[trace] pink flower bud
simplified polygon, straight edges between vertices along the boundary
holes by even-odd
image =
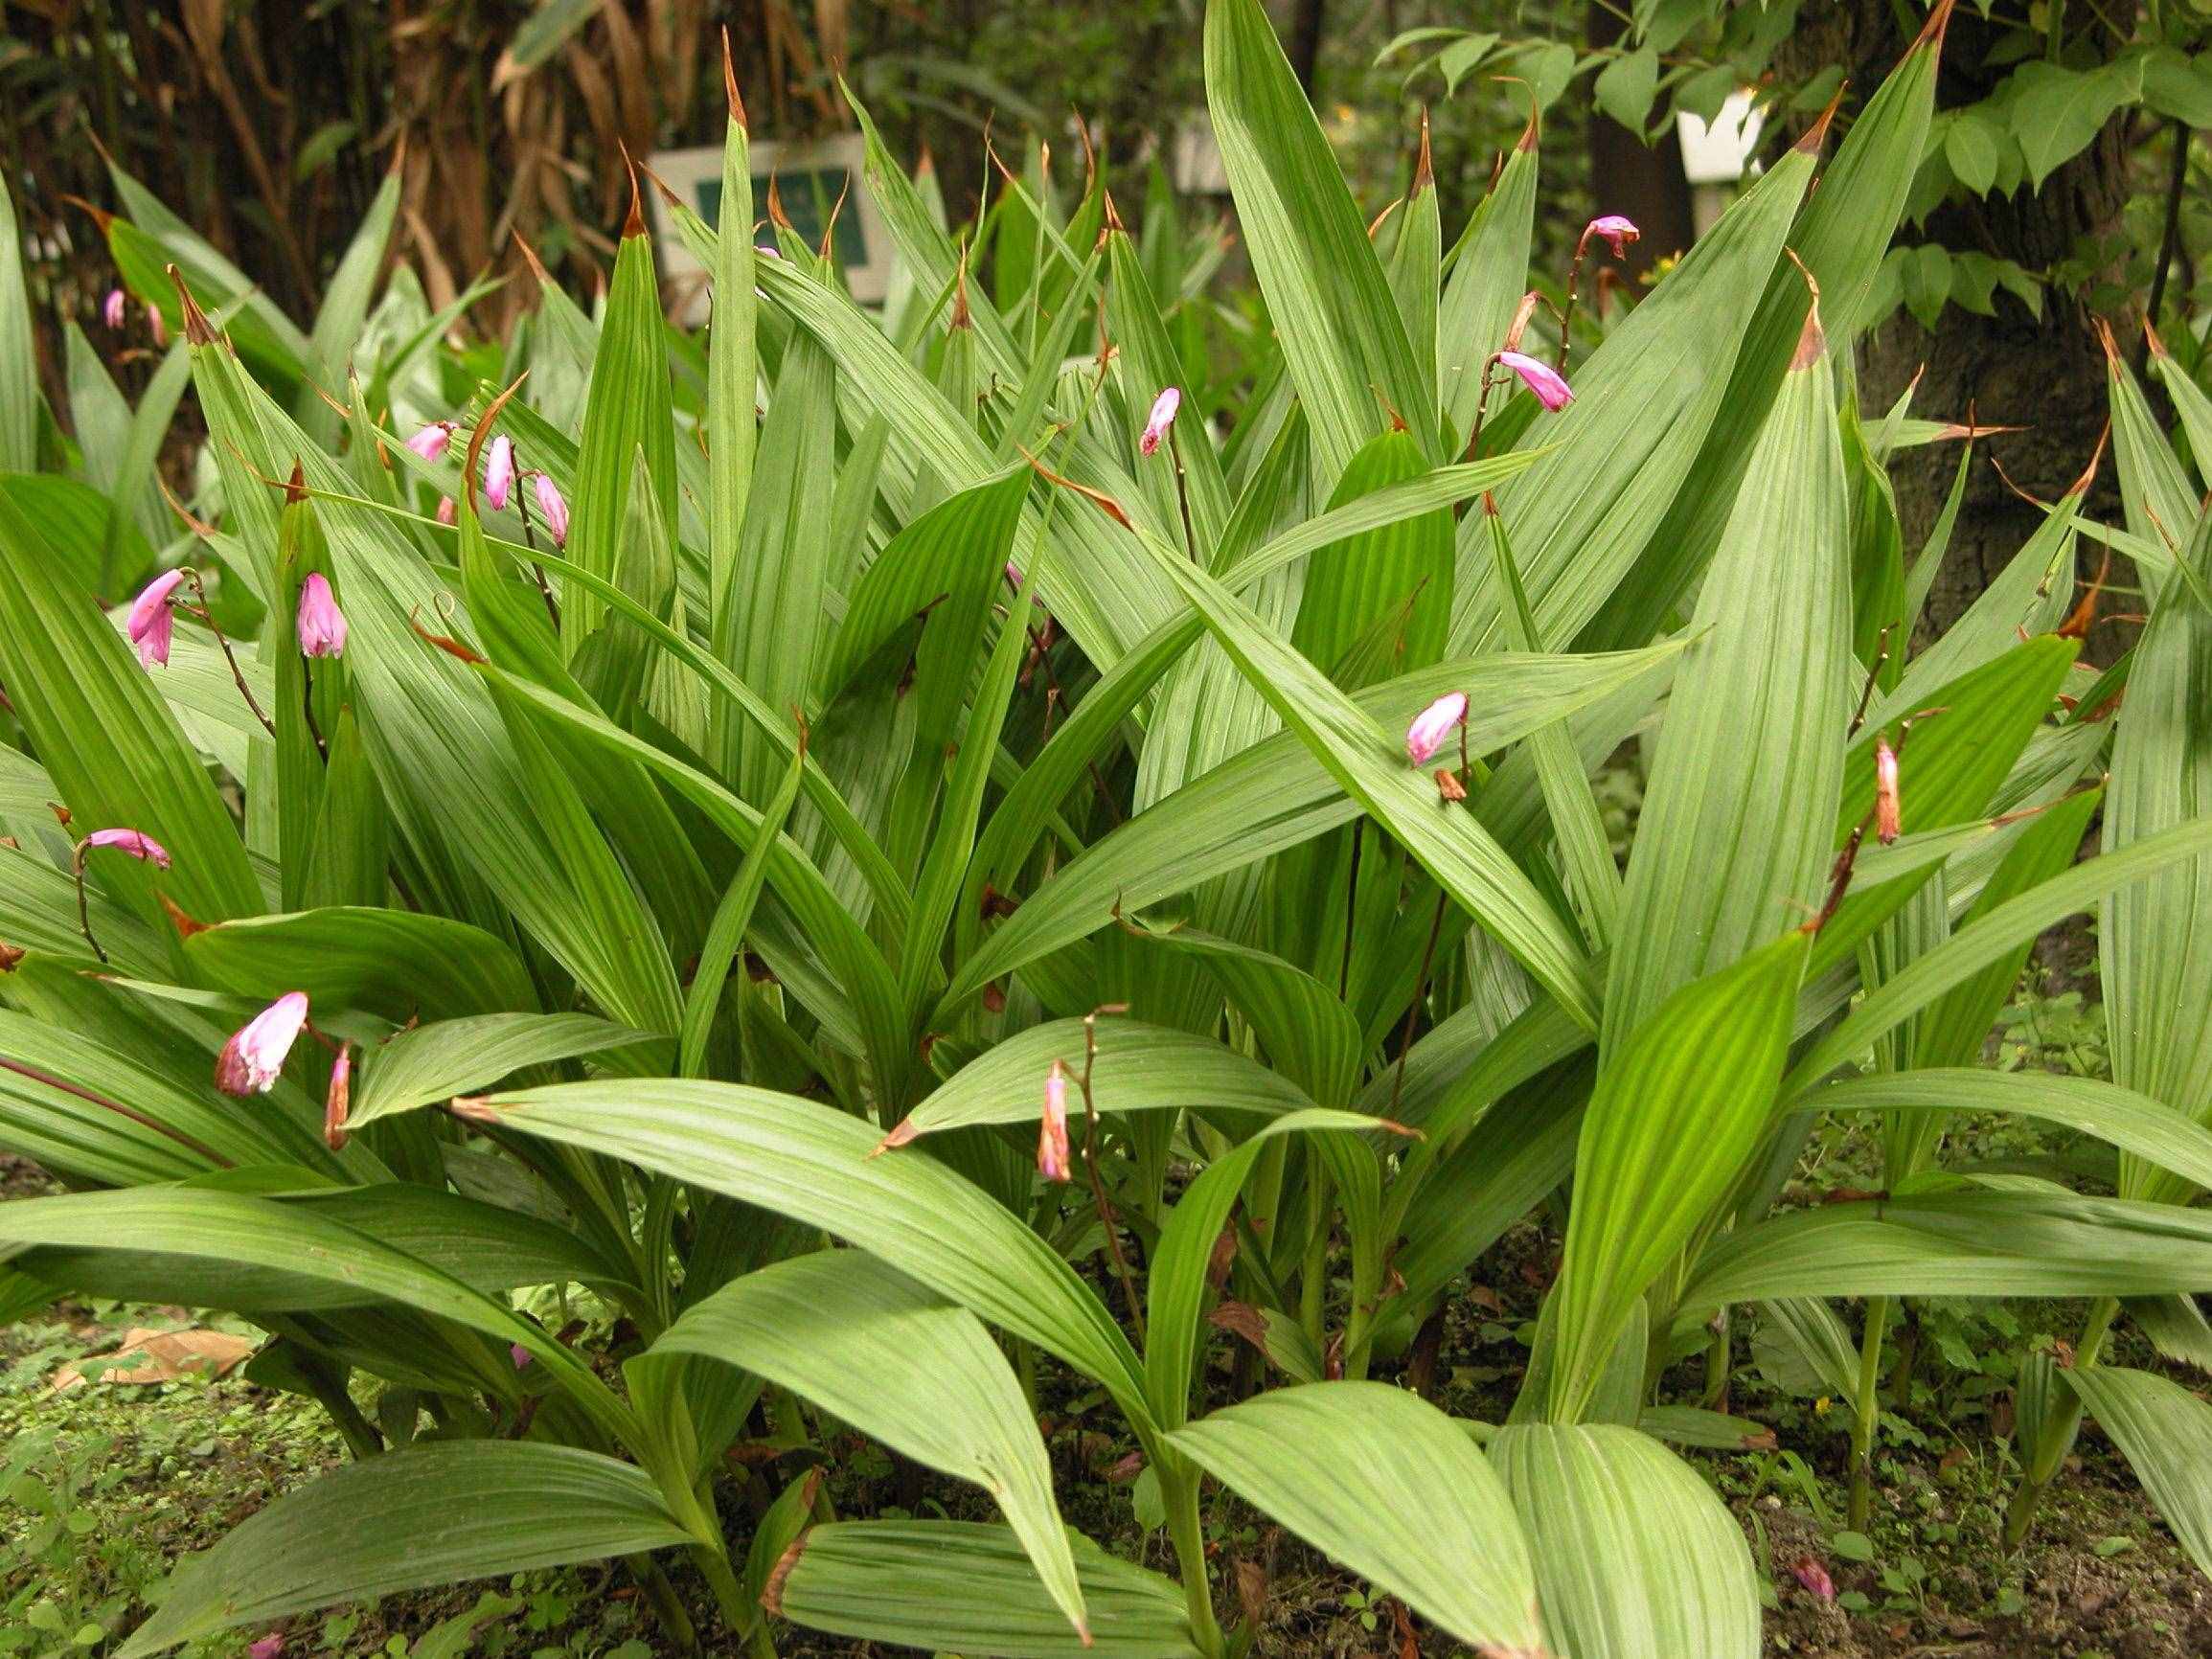
[[[1883,845],[1893,844],[1902,833],[1902,810],[1898,756],[1884,736],[1878,736],[1875,756],[1876,794],[1875,807],[1877,835]]]
[[[1790,1571],[1802,1586],[1823,1602],[1834,1602],[1836,1595],[1836,1589],[1831,1576],[1816,1558],[1809,1556],[1800,1557],[1791,1564]]]
[[[774,260],[781,260],[782,256],[778,248],[769,243],[756,243],[755,250],[756,254]]]
[[[1139,442],[1140,454],[1148,457],[1153,454],[1176,418],[1181,398],[1180,389],[1170,385],[1160,393],[1152,405]]]
[[[347,640],[348,625],[335,601],[327,579],[319,572],[309,574],[303,582],[297,608],[298,648],[304,655],[310,657],[337,657],[342,654]]]
[[[110,289],[104,297],[103,305],[103,318],[109,330],[120,332],[125,326],[127,300],[124,290],[119,286]]]
[[[448,528],[457,522],[457,508],[454,499],[449,496],[443,496],[438,503],[435,515],[438,523]]]
[[[511,1359],[515,1371],[521,1371],[530,1365],[534,1357],[529,1349],[520,1343],[513,1343],[510,1350]]]
[[[1051,1182],[1067,1182],[1071,1176],[1071,1160],[1066,1103],[1067,1085],[1063,1065],[1055,1058],[1048,1073],[1038,1152],[1038,1169],[1041,1177]]]
[[[135,599],[126,617],[126,635],[137,648],[141,663],[147,667],[168,665],[173,630],[173,616],[169,602],[171,592],[186,580],[186,571],[180,568],[163,573],[147,585]]]
[[[83,846],[88,849],[108,848],[114,849],[166,871],[171,867],[171,855],[165,848],[138,830],[125,828],[113,828],[95,830],[84,838]]]
[[[1628,245],[1640,239],[1640,229],[1630,220],[1622,215],[1605,215],[1592,219],[1585,228],[1581,239],[1585,243],[1594,236],[1608,242],[1615,259],[1624,257]]]
[[[1465,721],[1469,705],[1465,693],[1453,692],[1436,699],[1416,716],[1407,730],[1405,744],[1409,758],[1415,765],[1424,764],[1436,754],[1451,732]]]
[[[284,1650],[284,1639],[281,1633],[272,1632],[250,1643],[247,1650],[249,1659],[279,1659]]]
[[[352,1044],[342,1042],[332,1067],[326,1098],[325,1141],[332,1151],[342,1150],[347,1142],[346,1124],[349,1111]]]
[[[280,1075],[285,1059],[307,1022],[309,1003],[307,993],[294,990],[281,996],[225,1041],[215,1067],[216,1085],[224,1093],[239,1097],[271,1091]]]
[[[1015,562],[1009,559],[1004,566],[1004,577],[1008,583],[1018,591],[1023,581],[1023,574]]]
[[[535,491],[540,513],[556,546],[564,547],[569,529],[569,511],[567,504],[558,488],[548,476],[541,472],[535,475]]]
[[[1505,351],[1498,353],[1497,361],[1515,373],[1537,398],[1546,410],[1556,412],[1572,400],[1572,393],[1565,378],[1552,367],[1518,352]]]
[[[449,421],[438,421],[423,426],[406,441],[406,447],[427,462],[436,462],[444,456],[451,441],[453,423]]]
[[[486,498],[493,510],[503,510],[507,507],[516,480],[515,461],[512,440],[502,433],[491,441],[485,465],[484,483]]]
[[[165,320],[159,307],[148,302],[146,307],[149,337],[156,348],[166,347],[168,339]]]

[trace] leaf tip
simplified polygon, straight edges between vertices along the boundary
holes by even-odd
[[[783,1593],[786,1582],[807,1546],[812,1529],[810,1527],[801,1533],[783,1553],[769,1575],[760,1597],[760,1605],[772,1616],[783,1617]]]
[[[1817,155],[1824,147],[1827,134],[1848,90],[1849,82],[1845,81],[1839,85],[1826,107],[1792,148],[1799,152]]]
[[[884,1135],[867,1156],[872,1159],[908,1145],[920,1137],[921,1129],[910,1117],[902,1120]]]
[[[178,265],[172,262],[166,266],[166,271],[176,290],[179,297],[187,341],[194,346],[207,346],[215,343],[217,336],[211,324],[192,294]]]

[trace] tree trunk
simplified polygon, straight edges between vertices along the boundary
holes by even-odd
[[[1326,0],[1295,0],[1287,56],[1297,79],[1311,102],[1314,95],[1319,55],[1325,25]]]
[[[2047,289],[2041,318],[2000,290],[1993,318],[1948,306],[1932,336],[1903,309],[1864,338],[1858,356],[1863,408],[1879,416],[1920,373],[1914,415],[2025,427],[1978,445],[2020,489],[2048,501],[2076,482],[2097,448],[2108,417],[2105,363],[2093,315],[2073,292]],[[2039,272],[2074,251],[2083,239],[2114,236],[2127,196],[2127,115],[2122,113],[2037,190],[1942,206],[1902,239],[1980,252]],[[2020,549],[2043,516],[1977,458],[1924,624],[1931,631],[1950,626]],[[1798,65],[1845,62],[1857,86],[1871,89],[1892,66],[1903,46],[1885,0],[1855,0],[1807,18],[1791,54]],[[1934,443],[1899,455],[1892,466],[1907,559],[1918,552],[1949,494],[1958,461],[1954,445]],[[1959,8],[1950,26],[1936,92],[1939,109],[1978,102],[2007,71],[1985,61],[1991,48],[2010,32]],[[2116,489],[2108,464],[2088,502],[2101,516],[2116,511]],[[2128,314],[2107,318],[2121,340],[2130,339],[2140,326],[2132,296]],[[2106,661],[2120,643],[2100,629],[2089,641],[2089,656]]]
[[[1624,279],[1639,279],[1662,259],[1685,252],[1697,236],[1692,193],[1684,170],[1678,139],[1674,125],[1653,146],[1592,105],[1587,121],[1591,196],[1600,212],[1624,214],[1638,226],[1642,236],[1614,265]],[[1587,10],[1585,26],[1588,48],[1594,51],[1615,43],[1626,29],[1625,13],[1611,5],[1593,0]]]

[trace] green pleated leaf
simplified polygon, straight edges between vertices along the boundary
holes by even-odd
[[[802,333],[786,349],[760,443],[744,512],[728,571],[716,590],[714,653],[778,716],[811,707],[819,650],[829,636],[821,622],[823,599],[834,582],[831,559],[849,556],[830,542],[833,470],[827,463],[836,444],[835,366],[818,343]],[[736,710],[718,703],[717,716],[739,787],[750,800],[764,797],[784,761],[766,736],[739,720]],[[752,389],[747,387],[742,414],[748,436],[752,425]],[[732,239],[750,249],[749,236]]]
[[[1338,1381],[1270,1391],[1196,1420],[1169,1437],[1171,1444],[1308,1542],[1477,1649],[1536,1650],[1539,1648],[1536,1571],[1503,1483],[1463,1430],[1440,1411],[1402,1389],[1380,1383]]]
[[[126,1266],[140,1254],[179,1256],[328,1284],[347,1300],[382,1298],[470,1327],[504,1344],[520,1344],[532,1353],[605,1432],[634,1439],[628,1408],[608,1392],[580,1357],[536,1324],[514,1315],[501,1300],[367,1232],[304,1206],[204,1189],[143,1188],[22,1200],[0,1206],[0,1241],[60,1251],[114,1253]],[[376,1227],[378,1215],[404,1214],[378,1204],[371,1188],[369,1213],[354,1216]],[[523,1216],[493,1210],[518,1232],[526,1225]],[[463,1251],[464,1261],[476,1256],[474,1239]],[[440,1222],[457,1214],[446,1207]]]
[[[489,1086],[527,1067],[651,1041],[646,1034],[586,1014],[495,1013],[440,1020],[400,1031],[368,1053],[353,1092],[347,1125],[352,1127]]]
[[[1208,878],[1293,847],[1358,816],[1360,802],[1350,796],[1330,762],[1293,732],[1282,732],[1245,750],[1116,829],[1050,878],[963,964],[946,996],[947,1006],[973,994],[987,983],[1106,925],[1118,912],[1133,913]],[[1380,772],[1407,772],[1403,748],[1381,738],[1383,732],[1401,733],[1422,707],[1452,689],[1468,693],[1470,752],[1488,752],[1635,684],[1680,650],[1671,644],[1621,655],[1528,657],[1501,653],[1447,663],[1371,689],[1351,701],[1375,761],[1360,773],[1380,783]],[[1000,849],[1025,845],[1010,834],[1002,842],[995,819],[977,856],[1003,873],[1010,859]],[[1440,812],[1432,781],[1415,812]],[[1297,658],[1301,681],[1327,687],[1317,670]],[[1059,774],[1070,784],[1083,775],[1081,759]],[[1275,638],[1269,660],[1295,656]],[[1344,707],[1332,687],[1328,706]],[[1428,773],[1409,773],[1419,788]]]
[[[1321,548],[1309,558],[1290,644],[1316,666],[1331,670],[1373,628],[1387,628],[1387,664],[1383,671],[1340,679],[1345,690],[1357,692],[1370,682],[1431,665],[1442,655],[1449,621],[1453,574],[1452,521],[1448,510],[1441,509]],[[1328,506],[1334,510],[1375,490],[1417,477],[1428,468],[1418,444],[1405,431],[1393,430],[1369,441],[1353,458],[1337,482]]]
[[[1066,1533],[1054,1500],[1051,1466],[1035,1418],[1004,1355],[975,1315],[937,1296],[877,1258],[855,1251],[828,1251],[787,1261],[743,1275],[689,1308],[654,1344],[653,1350],[699,1354],[731,1364],[805,1397],[834,1416],[925,1466],[984,1487],[998,1501],[1036,1571],[1075,1631],[1084,1632],[1084,1606]]]
[[[1794,930],[1734,965],[1692,982],[1669,997],[1606,1055],[1581,1132],[1574,1194],[1558,1286],[1558,1340],[1550,1402],[1555,1420],[1576,1421],[1630,1310],[1728,1193],[1767,1131],[1769,1110],[1788,1051],[1799,985],[1811,945],[1811,937]]]
[[[1346,1134],[1371,1132],[1380,1126],[1379,1120],[1324,1108],[1311,1108],[1279,1117],[1214,1161],[1188,1186],[1167,1217],[1148,1273],[1146,1386],[1155,1419],[1165,1428],[1186,1421],[1204,1335],[1200,1320],[1214,1256],[1224,1227],[1263,1148],[1275,1135],[1312,1132]]]
[[[1753,1659],[1761,1647],[1760,1602],[1750,1556],[1735,1519],[1697,1471],[1648,1436],[1618,1425],[1529,1423],[1503,1427],[1489,1451],[1531,1536],[1546,1631],[1554,1648],[1581,1659]]]
[[[1312,1106],[1313,1102],[1287,1077],[1207,1036],[1125,1018],[1104,1018],[1095,1025],[1096,1050],[1091,1071],[1093,1100],[1102,1115],[1193,1107],[1279,1115]],[[1044,1082],[1054,1058],[1061,1061],[1071,1076],[1083,1075],[1085,1051],[1084,1021],[1071,1018],[1034,1026],[990,1048],[939,1087],[907,1116],[898,1132],[901,1139],[974,1125],[1035,1122],[1041,1108]]]
[[[2166,1522],[2201,1571],[2212,1571],[2212,1405],[2167,1378],[2129,1368],[2094,1365],[2061,1368],[2059,1373],[2108,1434],[2118,1443]]]
[[[1737,1302],[1801,1296],[2131,1297],[2212,1288],[2212,1216],[2170,1205],[2093,1196],[2045,1189],[1968,1192],[1842,1204],[1781,1215],[1739,1230],[1717,1242],[1698,1263],[1677,1306],[1685,1316]]]
[[[1483,364],[1491,352],[1500,348],[1527,282],[1539,169],[1536,128],[1532,125],[1513,150],[1452,251],[1438,317],[1436,372],[1443,415],[1450,434],[1459,439],[1471,431],[1479,398]]]
[[[622,239],[593,364],[574,482],[568,557],[588,571],[611,579],[618,578],[638,453],[642,450],[656,510],[669,543],[676,541],[678,493],[666,330],[650,245],[633,204],[631,220]],[[566,595],[560,611],[563,648],[571,658],[604,618],[605,606],[595,594],[581,592]]]
[[[1499,491],[1499,503],[1515,534],[1516,556],[1542,637],[1562,641],[1579,636],[1657,531],[1725,401],[1731,370],[1750,321],[1743,297],[1766,285],[1813,170],[1813,156],[1793,148],[1767,172],[1571,375],[1577,396],[1565,412],[1540,420],[1531,434],[1553,450],[1525,476]],[[1498,593],[1488,572],[1487,532],[1471,515],[1460,523],[1461,581],[1455,592],[1451,650],[1470,651],[1496,631]],[[1640,644],[1654,631],[1649,623],[1630,641]]]
[[[419,1013],[436,1016],[531,1009],[536,998],[519,961],[506,943],[467,924],[420,913],[372,908],[338,908],[219,923],[190,935],[184,952],[206,982],[241,995],[270,999],[293,989],[308,991],[310,1001],[375,1011],[401,1023]]]
[[[155,1612],[118,1652],[126,1659],[154,1654],[189,1640],[243,1625],[264,1625],[338,1602],[692,1543],[643,1470],[589,1451],[535,1442],[452,1441],[396,1451],[328,1473],[259,1511],[179,1569]]]
[[[1118,1560],[1080,1534],[1070,1534],[1082,1593],[1090,1614],[1091,1646],[1074,1634],[1008,1528],[953,1521],[833,1522],[808,1530],[770,1584],[771,1609],[800,1625],[848,1637],[928,1651],[1019,1659],[1079,1659],[1110,1653],[1120,1659],[1198,1659],[1180,1589],[1157,1574]]]
[[[1581,940],[1470,810],[1440,801],[1438,784],[1426,770],[1406,762],[1401,726],[1389,732],[1271,630],[1224,586],[1154,543],[1147,548],[1206,621],[1208,629],[1283,720],[1344,790],[1404,845],[1413,857],[1571,1012],[1594,1024],[1597,1011],[1593,970]]]
[[[2101,1139],[2188,1184],[2212,1188],[2212,1131],[2145,1094],[2096,1079],[2033,1071],[2000,1072],[1960,1067],[1881,1072],[1840,1081],[1801,1098],[1797,1104],[1805,1109],[1881,1111],[1899,1113],[1954,1111],[2003,1112],[2049,1123]]]
[[[2212,1095],[2212,857],[2201,856],[2108,895],[2102,905],[2099,933],[2100,961],[2113,1079],[2203,1123]],[[2113,748],[2102,840],[2107,854],[2167,830],[2203,823],[2212,813],[2212,616],[2184,580],[2168,580],[2135,649]],[[2121,1190],[2130,1195],[2185,1199],[2186,1191],[2123,1164]],[[2192,561],[2202,559],[2202,536],[2188,552]]]
[[[37,381],[37,358],[33,337],[33,315],[24,278],[23,242],[12,200],[12,188],[0,188],[0,472],[32,472],[35,470],[40,397]]]
[[[734,234],[718,239],[709,338],[705,430],[710,484],[707,500],[709,635],[719,645],[740,637],[737,608],[761,588],[745,580],[743,528],[747,522],[757,448],[756,400],[759,389],[749,135],[740,108],[732,107],[726,120],[718,222],[733,227]],[[810,667],[815,629],[793,630],[787,640],[793,663]],[[791,570],[789,579],[804,579],[805,570]],[[742,673],[744,665],[723,658]],[[763,573],[771,586],[776,573]],[[781,385],[775,405],[785,402]]]
[[[88,590],[72,584],[65,560],[54,554],[12,502],[0,495],[0,682],[6,685],[11,705],[80,833],[111,826],[138,829],[168,850],[174,862],[164,874],[117,853],[91,853],[92,877],[156,923],[161,919],[151,897],[157,887],[203,920],[254,913],[263,904],[239,836],[214,784],[149,674],[99,609]]]
[[[1676,671],[1628,867],[1619,931],[1607,984],[1602,1047],[1608,1054],[1681,986],[1732,962],[1818,909],[1843,772],[1843,729],[1852,691],[1849,506],[1827,359],[1814,320],[1762,432],[1692,622],[1693,642]]]
[[[1324,477],[1334,478],[1369,438],[1382,432],[1393,412],[1410,428],[1423,453],[1433,453],[1439,438],[1429,364],[1415,355],[1377,255],[1315,116],[1257,0],[1209,0],[1205,27],[1205,82],[1213,125],[1253,265],[1314,434]]]
[[[2212,852],[2212,821],[2200,820],[2163,830],[2080,865],[1999,905],[1980,920],[1912,962],[1865,996],[1848,1015],[1809,1045],[1783,1084],[1783,1099],[1790,1099],[1843,1062],[1866,1051],[1878,1037],[2012,950],[2019,943],[2131,883]]]
[[[2197,497],[2188,476],[2136,379],[2118,352],[2108,328],[2104,335],[2114,451],[2127,527],[2142,544],[2134,556],[2146,592],[2155,596],[2164,587],[2178,551],[2188,544],[2197,520]]]
[[[1643,642],[1719,546],[1755,439],[1778,389],[1808,312],[1806,284],[1795,266],[1778,262],[1761,279],[1765,289],[1751,314],[1718,410],[1694,463],[1683,472],[1664,520],[1651,533],[1633,570],[1589,630],[1585,644],[1596,648]],[[1817,284],[1834,353],[1848,359],[1881,264],[1904,213],[1933,115],[1941,39],[1922,36],[1866,103],[1789,231],[1788,243]],[[1717,304],[1740,312],[1747,288]]]
[[[1134,1354],[1101,1301],[1036,1233],[944,1164],[918,1152],[876,1154],[879,1140],[862,1122],[819,1102],[736,1084],[669,1080],[568,1083],[499,1096],[489,1106],[512,1129],[609,1154],[836,1233],[984,1317],[1044,1347],[1106,1385],[1133,1414],[1142,1414],[1141,1386]]]

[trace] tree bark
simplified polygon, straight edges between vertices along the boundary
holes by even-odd
[[[1685,173],[1676,131],[1673,125],[1656,144],[1650,144],[1592,105],[1587,120],[1591,195],[1599,211],[1623,214],[1638,226],[1642,236],[1614,265],[1625,279],[1639,279],[1663,259],[1686,251],[1697,236],[1692,193]],[[1594,51],[1616,42],[1626,29],[1625,12],[1594,0],[1587,8],[1585,29],[1588,47]]]
[[[1919,373],[1914,415],[2026,427],[1978,444],[2020,489],[2048,501],[2077,481],[2098,445],[2108,415],[2105,361],[2093,316],[2074,292],[2047,289],[2041,319],[2009,294],[1997,293],[1994,318],[1948,306],[1932,335],[1902,309],[1861,342],[1858,355],[1865,412],[1879,416]],[[2084,239],[2114,236],[2127,196],[2128,116],[2124,111],[2038,190],[1943,206],[1903,239],[2008,259],[2036,273],[2075,251]],[[1955,621],[2031,536],[2043,516],[1977,457],[1923,627],[1937,632]],[[1798,64],[1846,63],[1856,86],[1871,89],[1892,66],[1903,47],[1886,0],[1857,0],[1807,14],[1791,55]],[[2007,73],[1987,55],[2011,31],[1983,21],[1962,6],[1950,22],[1937,86],[1938,109],[1977,102]],[[1900,454],[1891,466],[1908,560],[1923,544],[1950,489],[1957,463],[1955,447],[1936,443]],[[2102,515],[2116,511],[2116,489],[2109,464],[2090,496],[2090,511]],[[2088,655],[2103,662],[2123,643],[2101,629],[2090,638]],[[2132,298],[2128,314],[2106,318],[2123,341],[2139,328],[2140,316]]]
[[[1326,0],[1295,0],[1288,57],[1297,80],[1311,100],[1314,97],[1319,53],[1325,26]]]

